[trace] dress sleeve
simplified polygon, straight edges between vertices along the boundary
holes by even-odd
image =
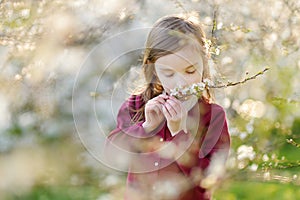
[[[199,153],[200,165],[203,169],[207,167],[210,163],[213,157],[219,155],[222,159],[225,165],[225,163],[229,152],[230,146],[230,139],[226,117],[226,115],[224,109],[220,106],[216,104],[212,104],[211,111],[206,117],[207,119],[205,120],[209,121],[206,127],[206,133],[202,139],[202,140]]]
[[[109,137],[112,137],[117,133],[121,131],[129,136],[132,136],[138,138],[142,138],[149,137],[149,133],[148,135],[144,130],[142,126],[144,120],[135,123],[132,119],[134,114],[132,110],[137,108],[134,107],[137,106],[141,105],[141,100],[138,100],[140,99],[134,97],[130,97],[128,100],[123,103],[119,110],[117,117],[117,125],[116,129],[112,131],[109,135]]]
[[[142,125],[144,120],[137,122],[133,122],[132,118],[134,114],[132,109],[138,109],[142,104],[141,98],[136,96],[132,96],[123,103],[119,110],[117,117],[117,124],[115,129],[109,133],[106,139],[105,144],[103,149],[104,159],[106,163],[114,168],[121,169],[126,169],[135,155],[144,151],[148,151],[147,147],[151,148],[151,140],[155,140],[156,137],[152,136],[156,135],[161,126],[160,126],[155,130],[150,133],[146,133]]]
[[[106,146],[109,145],[114,145],[125,150],[130,151],[132,150],[132,143],[136,139],[149,137],[149,134],[147,134],[142,126],[142,125],[144,121],[137,122],[133,122],[132,118],[134,114],[132,109],[136,109],[136,107],[141,105],[141,99],[136,97],[137,96],[132,96],[122,104],[118,112],[117,119],[117,124],[115,129],[109,133],[109,134],[106,141]]]

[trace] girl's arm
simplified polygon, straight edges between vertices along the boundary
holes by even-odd
[[[163,123],[158,126],[154,131],[150,132],[145,131],[143,126],[144,120],[136,123],[132,121],[133,113],[132,109],[137,109],[143,104],[142,100],[140,96],[132,96],[125,102],[124,102],[119,110],[117,117],[117,126],[108,136],[105,143],[103,151],[105,162],[115,168],[122,169],[127,169],[130,161],[135,154],[138,153],[149,150],[145,147],[146,142],[148,144],[157,138],[153,136],[163,127]]]
[[[133,95],[125,102],[124,102],[119,110],[117,117],[117,125],[116,129],[111,132],[108,137],[109,138],[116,134],[121,132],[126,135],[141,139],[143,138],[147,138],[151,137],[157,133],[157,129],[161,127],[163,120],[164,122],[164,117],[160,110],[159,105],[163,103],[163,96],[161,95],[149,100],[145,106],[145,119],[135,123],[132,119],[135,114],[133,110],[137,110],[144,104],[141,95]]]

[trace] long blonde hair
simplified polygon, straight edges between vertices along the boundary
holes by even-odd
[[[153,26],[147,37],[143,58],[142,69],[146,84],[145,87],[141,93],[143,99],[145,103],[154,97],[159,95],[163,92],[163,88],[156,73],[155,68],[155,63],[158,58],[171,54],[183,48],[186,43],[186,38],[191,39],[195,44],[195,41],[200,48],[200,56],[202,56],[203,64],[203,70],[202,79],[210,78],[210,75],[208,63],[209,54],[205,47],[205,43],[206,37],[204,32],[200,24],[192,21],[188,16],[171,15],[159,19]],[[203,94],[203,99],[207,101],[212,101],[212,93],[208,90]],[[144,105],[136,111],[140,113],[136,116],[140,116],[133,120],[135,121],[140,120],[140,117],[144,116]]]

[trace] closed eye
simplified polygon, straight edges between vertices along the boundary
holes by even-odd
[[[194,74],[196,71],[196,69],[194,69],[192,70],[186,71],[186,73],[190,74]]]
[[[191,74],[195,73],[196,71],[195,65],[196,64],[192,65],[186,68],[185,71],[186,73]]]
[[[173,73],[169,73],[171,74],[165,74],[166,77],[171,77],[175,74]]]

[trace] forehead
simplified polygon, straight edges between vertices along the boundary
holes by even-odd
[[[198,49],[193,45],[188,45],[177,51],[172,54],[169,54],[165,56],[163,56],[157,59],[156,63],[155,61],[155,66],[159,68],[170,67],[177,69],[185,68],[186,67],[197,63],[202,62],[202,55],[199,49]]]

